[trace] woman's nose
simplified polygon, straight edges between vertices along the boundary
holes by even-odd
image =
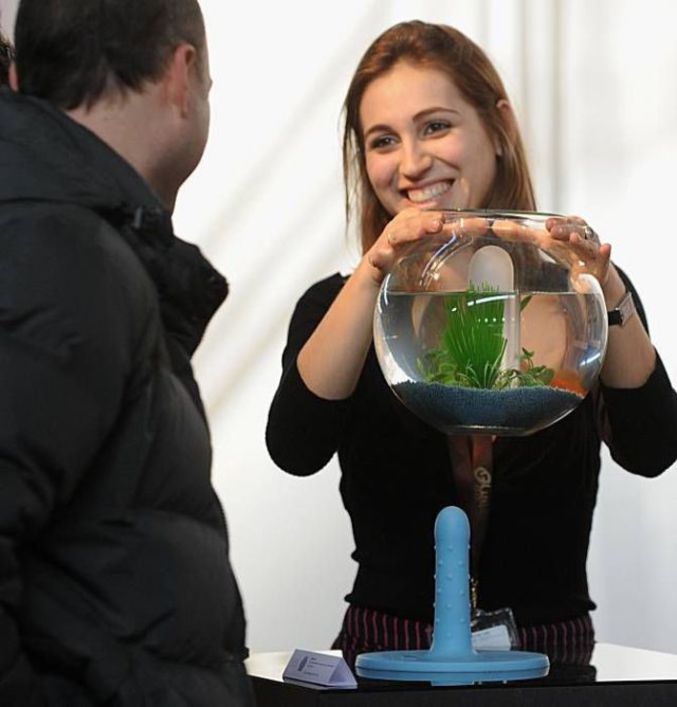
[[[400,171],[402,175],[412,179],[418,178],[426,172],[432,165],[432,156],[419,141],[412,141],[403,144],[402,156],[400,166]]]

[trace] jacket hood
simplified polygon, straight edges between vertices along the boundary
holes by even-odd
[[[91,209],[110,222],[135,251],[155,283],[163,308],[163,315],[172,318],[165,324],[177,334],[191,352],[197,346],[207,323],[227,294],[227,282],[204,258],[197,247],[184,242],[174,236],[171,215],[139,174],[119,155],[89,130],[71,119],[62,111],[41,99],[15,93],[5,88],[0,90],[0,209],[7,204],[34,201],[73,205]]]
[[[124,160],[87,129],[69,118],[66,114],[41,99],[16,94],[6,88],[0,91],[0,166],[4,174],[12,177],[0,181],[0,202],[34,199],[69,204],[77,204],[103,213],[121,208],[132,209],[140,207],[163,211],[163,206],[144,181]]]

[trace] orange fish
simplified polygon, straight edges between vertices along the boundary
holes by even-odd
[[[585,396],[588,391],[583,387],[580,376],[574,371],[570,369],[560,369],[554,376],[550,383],[550,386],[570,391],[578,395]]]

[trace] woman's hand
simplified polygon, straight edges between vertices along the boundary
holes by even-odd
[[[546,228],[553,240],[563,243],[573,252],[575,258],[571,269],[592,273],[596,277],[602,287],[607,309],[613,309],[625,294],[627,288],[610,260],[611,246],[600,242],[598,236],[582,218],[572,216],[564,218],[550,218],[546,223]],[[602,381],[609,386],[619,388],[637,388],[645,383],[655,368],[655,351],[644,326],[639,317],[635,316],[630,319],[625,327],[610,327],[606,354],[601,374]]]
[[[572,270],[589,272],[596,277],[604,290],[609,280],[611,247],[608,243],[601,243],[596,233],[582,218],[575,216],[563,217],[565,218],[554,217],[546,220],[546,228],[552,239],[566,245],[577,259],[572,264]]]
[[[508,220],[498,220],[492,223],[491,230],[499,237],[518,237],[532,243],[569,263],[574,277],[580,273],[589,273],[596,277],[603,290],[615,289],[616,281],[621,281],[615,272],[615,277],[609,278],[614,269],[610,261],[611,245],[601,242],[594,230],[581,218],[576,216],[565,217],[552,217],[546,220],[545,229],[531,227]]]
[[[380,285],[385,276],[389,273],[399,256],[401,247],[420,239],[429,234],[439,233],[443,227],[443,214],[438,211],[424,211],[415,207],[411,207],[397,214],[386,226],[377,240],[365,255],[365,259],[370,267],[370,274],[375,284]]]
[[[316,395],[325,399],[344,399],[351,395],[357,384],[372,341],[374,307],[382,280],[391,269],[398,258],[402,247],[419,239],[442,230],[442,213],[411,208],[400,213],[387,224],[382,233],[363,258],[355,271],[346,282],[313,333],[299,352],[297,362],[299,373],[306,386]]]

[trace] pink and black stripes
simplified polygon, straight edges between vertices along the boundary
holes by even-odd
[[[394,616],[376,610],[350,605],[346,612],[341,630],[332,647],[342,651],[347,662],[352,666],[357,655],[364,652],[388,650],[421,650],[430,648],[432,628],[427,622]],[[549,656],[552,663],[575,665],[588,665],[594,645],[594,629],[589,614],[569,620],[555,623],[518,627],[520,649],[545,653]]]

